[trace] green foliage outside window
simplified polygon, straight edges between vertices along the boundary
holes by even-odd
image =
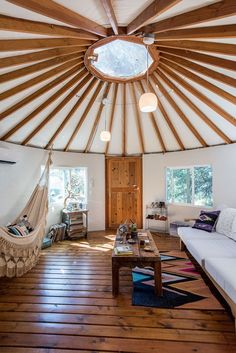
[[[211,166],[194,166],[196,167],[174,168],[167,168],[166,173],[166,184],[167,202],[177,204],[187,204],[201,206],[209,206],[209,207],[213,205],[212,188],[212,170]]]

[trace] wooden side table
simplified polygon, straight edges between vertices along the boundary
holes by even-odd
[[[82,209],[80,210],[70,211],[66,209],[63,209],[62,214],[62,220],[67,226],[67,234],[68,238],[74,239],[83,237],[83,236],[87,237],[88,227],[88,210]]]

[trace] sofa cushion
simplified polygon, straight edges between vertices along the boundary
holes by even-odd
[[[178,230],[178,234],[183,241],[186,245],[194,239],[203,239],[201,240],[208,239],[217,240],[222,239],[223,235],[216,232],[209,233],[202,230],[197,229],[189,227],[179,227]]]
[[[235,273],[236,263],[236,257],[234,258],[225,258],[219,257],[221,258],[207,258],[205,261],[205,268],[207,271],[217,283],[228,295],[233,301],[235,304],[236,302],[236,277]]]
[[[234,220],[236,217],[236,209],[232,208],[227,208],[223,210],[222,210],[218,219],[218,221],[216,225],[216,231],[219,233],[223,234],[228,237],[233,239],[234,238],[233,229]]]
[[[214,229],[215,225],[220,213],[220,211],[203,211],[203,209],[200,213],[200,214],[193,227],[194,228],[200,229],[205,231],[208,232],[212,232]]]
[[[235,242],[229,238],[225,237],[226,236],[221,236],[222,238],[217,240],[207,239],[194,239],[188,242],[186,245],[188,249],[192,255],[198,262],[200,265],[204,265],[205,261],[205,259],[210,258],[218,258],[222,257],[229,258],[236,257],[236,249]]]

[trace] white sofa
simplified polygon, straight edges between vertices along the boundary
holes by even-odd
[[[191,254],[201,266],[228,303],[235,318],[235,326],[236,324],[236,209],[225,208],[220,214],[216,227],[216,231],[209,233],[202,230],[189,227],[182,227],[178,228],[178,234],[180,237],[180,246],[182,251],[186,247]]]

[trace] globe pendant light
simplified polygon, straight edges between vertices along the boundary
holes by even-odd
[[[111,133],[107,130],[106,129],[106,106],[108,101],[107,98],[104,98],[102,101],[102,102],[105,107],[105,130],[101,131],[100,136],[100,140],[104,142],[107,142],[111,140]]]
[[[150,92],[149,92],[142,94],[139,100],[139,107],[142,112],[154,112],[157,108],[157,97],[154,93]],[[146,40],[144,36],[144,43],[147,44],[146,48],[147,50],[147,89],[149,88],[148,73],[148,45],[154,43],[154,37],[147,36]]]

